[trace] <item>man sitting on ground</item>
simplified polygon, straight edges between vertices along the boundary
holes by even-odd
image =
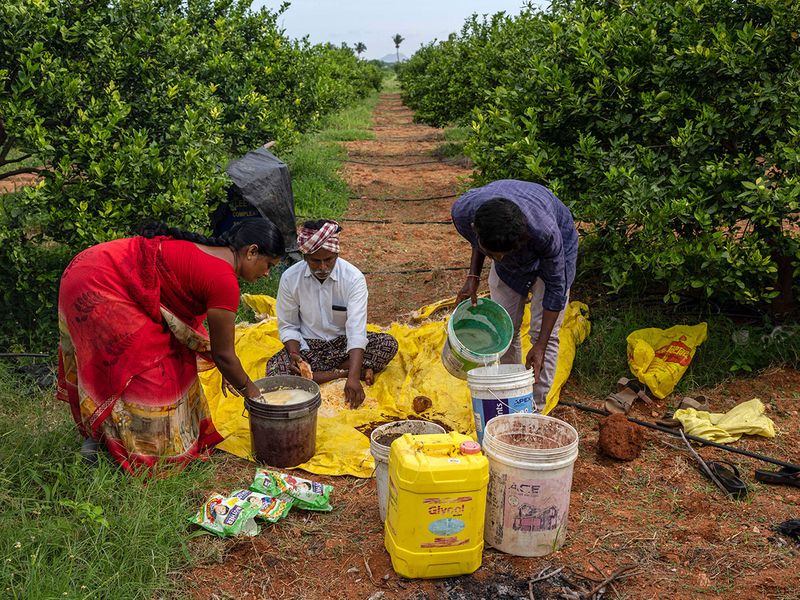
[[[304,260],[287,269],[280,279],[276,308],[279,326],[279,337],[286,348],[268,360],[266,375],[300,374],[304,362],[309,364],[314,382],[322,383],[346,377],[345,397],[352,408],[358,407],[366,397],[360,380],[371,386],[374,374],[384,369],[399,349],[397,342],[390,334],[366,333],[368,293],[364,275],[352,264],[339,257],[339,233],[342,229],[334,220],[319,220],[304,223],[298,237],[298,249],[304,256]]]

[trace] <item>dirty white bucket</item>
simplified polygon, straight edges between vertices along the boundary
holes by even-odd
[[[574,461],[578,454],[578,433],[572,426],[558,419],[537,414],[513,414],[497,416],[488,423],[484,432],[483,449],[489,459],[490,477],[488,489],[484,537],[486,543],[501,551],[518,556],[544,556],[558,549],[565,539]]]
[[[431,422],[420,420],[406,420],[387,423],[374,429],[370,437],[370,450],[375,462],[375,469],[380,517],[383,522],[386,518],[388,501],[388,461],[392,442],[407,433],[414,435],[447,433],[443,427]]]
[[[467,373],[467,380],[472,400],[472,405],[478,441],[482,442],[485,426],[493,418],[499,415],[517,413],[532,413],[534,409],[533,396],[533,370],[527,370],[522,364],[506,364],[500,365],[474,368]]]

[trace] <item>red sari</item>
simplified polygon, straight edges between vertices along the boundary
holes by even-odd
[[[114,458],[130,473],[162,463],[185,463],[202,455],[223,439],[214,427],[198,376],[198,355],[209,351],[208,338],[202,325],[210,301],[205,289],[223,290],[226,300],[210,303],[235,311],[240,288],[229,264],[200,250],[194,244],[161,238],[148,239],[137,237],[104,243],[90,248],[76,256],[62,275],[58,304],[60,336],[57,398],[67,402],[82,434],[103,441]],[[198,273],[213,285],[198,286],[194,273]]]

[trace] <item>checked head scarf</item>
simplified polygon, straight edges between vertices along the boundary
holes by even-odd
[[[339,224],[335,221],[327,221],[323,226],[318,229],[313,229],[302,227],[298,236],[298,248],[301,253],[306,254],[313,254],[319,250],[324,249],[337,254],[339,253]]]

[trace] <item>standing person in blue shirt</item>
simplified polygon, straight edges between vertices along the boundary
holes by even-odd
[[[525,365],[535,371],[534,402],[538,411],[542,409],[554,378],[559,348],[559,332],[576,269],[578,235],[571,212],[555,195],[542,185],[516,180],[499,180],[464,193],[452,206],[452,218],[456,229],[472,246],[470,269],[465,284],[457,295],[458,302],[469,297],[475,304],[482,269],[487,256],[492,260],[489,283],[491,297],[509,312],[515,327],[515,336],[510,348],[501,359],[502,363],[522,363],[522,356],[519,332],[527,297],[531,294],[531,321],[530,332],[532,348],[525,359]]]

